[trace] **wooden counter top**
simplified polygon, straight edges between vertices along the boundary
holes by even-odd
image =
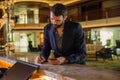
[[[45,63],[47,64],[36,64],[41,66],[40,69],[41,67],[40,71],[44,74],[51,77],[56,78],[58,80],[119,80],[120,76],[120,71],[117,71],[102,69],[94,67],[89,67],[85,65],[76,64],[72,64],[56,65],[52,65]],[[1,58],[0,56],[0,60],[1,59],[14,63],[16,62],[5,58]]]

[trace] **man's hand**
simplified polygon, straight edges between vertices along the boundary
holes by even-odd
[[[45,62],[45,58],[41,56],[37,56],[35,60],[35,63],[40,63],[40,64]]]
[[[59,58],[52,59],[48,59],[48,62],[51,64],[56,64],[54,65],[61,64],[62,64],[66,62],[66,61],[65,57],[57,57]]]

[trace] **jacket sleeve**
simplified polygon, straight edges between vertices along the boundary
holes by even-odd
[[[78,26],[76,28],[74,33],[75,33],[74,37],[75,35],[74,40],[74,53],[73,53],[67,57],[69,63],[76,63],[85,64],[86,48],[84,37],[84,34],[80,24],[78,24]]]
[[[50,52],[51,49],[50,42],[48,34],[48,28],[49,30],[48,26],[49,28],[48,24],[46,27],[45,25],[44,32],[44,43],[40,53],[40,56],[46,57],[45,58],[47,62],[47,60],[48,59]]]

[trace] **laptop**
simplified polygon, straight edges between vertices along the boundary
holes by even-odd
[[[22,61],[18,60],[20,61],[18,61],[9,69],[8,70],[6,73],[6,75],[5,73],[3,77],[2,80],[28,80],[32,74],[35,70],[39,69],[39,66],[34,64]]]

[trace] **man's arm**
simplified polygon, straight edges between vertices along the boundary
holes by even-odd
[[[69,56],[65,58],[68,60],[68,63],[76,63],[85,64],[86,48],[84,37],[84,34],[82,29],[80,25],[80,23],[76,28],[75,35],[73,36],[75,36],[74,40],[75,38],[74,45],[74,50],[75,52]]]
[[[45,60],[46,62],[48,58],[50,53],[51,45],[50,47],[50,42],[48,34],[48,28],[46,28],[50,25],[46,25],[48,26],[45,26],[44,31],[44,44],[40,53],[40,57],[41,56],[45,58]]]

